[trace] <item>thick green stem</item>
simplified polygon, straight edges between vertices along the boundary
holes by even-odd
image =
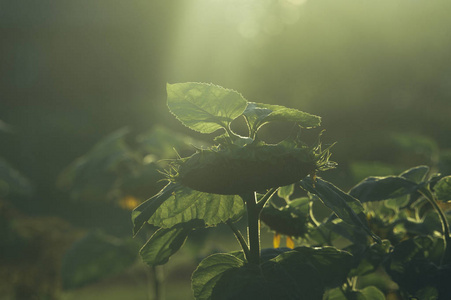
[[[251,193],[247,194],[241,196],[245,202],[247,206],[248,222],[248,236],[249,244],[250,248],[248,261],[250,264],[254,264],[258,265],[260,262],[260,230],[259,215],[261,210],[258,207],[256,201],[256,196],[255,191]]]
[[[244,253],[247,260],[251,259],[250,258],[250,253],[249,248],[242,234],[241,233],[230,220],[226,222],[227,224],[231,229],[234,233],[235,236],[240,244],[241,247]]]
[[[442,232],[444,236],[444,250],[443,255],[440,263],[444,263],[444,260],[447,256],[447,254],[449,250],[449,245],[451,245],[451,241],[450,230],[446,215],[437,203],[435,198],[433,194],[431,193],[429,189],[425,188],[421,188],[420,192],[430,203],[438,214],[441,222],[442,228]]]

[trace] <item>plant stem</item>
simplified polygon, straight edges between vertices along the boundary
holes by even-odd
[[[258,265],[260,262],[260,230],[259,215],[261,211],[257,205],[256,200],[256,193],[252,192],[247,194],[241,195],[247,206],[248,222],[248,234],[249,246],[250,248],[248,261],[250,264],[254,264]]]
[[[235,236],[240,244],[241,247],[244,253],[247,260],[251,259],[250,258],[250,253],[249,248],[242,234],[241,233],[229,219],[226,223],[231,229],[234,233]]]
[[[419,190],[419,191],[430,203],[438,214],[441,222],[442,228],[442,232],[444,236],[444,251],[441,260],[441,264],[443,264],[449,250],[449,245],[451,245],[451,239],[449,225],[445,214],[438,204],[434,196],[428,188],[423,188]]]
[[[165,298],[164,295],[163,285],[164,275],[162,266],[152,266],[151,269],[153,281],[153,295],[152,299],[157,300],[162,300]]]
[[[278,188],[271,188],[257,203],[257,207],[259,211],[260,212],[263,208],[267,201],[274,195]]]
[[[322,228],[320,227],[321,223],[317,221],[313,213],[313,201],[309,201],[309,214],[308,216],[312,223],[317,229],[324,240],[326,245],[328,246],[332,246],[332,243],[330,239],[330,235],[328,236],[324,233]]]

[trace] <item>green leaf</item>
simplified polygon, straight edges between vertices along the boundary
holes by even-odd
[[[262,264],[261,266],[265,280],[264,284],[267,290],[265,294],[269,296],[263,299],[301,299],[305,300],[314,299],[321,299],[324,292],[325,287],[322,280],[320,272],[311,264],[307,262],[297,251],[288,251]]]
[[[132,222],[134,226],[133,231],[134,235],[138,234],[137,233],[142,227],[154,214],[157,210],[165,201],[174,196],[175,191],[183,187],[180,184],[171,182],[163,188],[160,192],[137,207],[132,211]]]
[[[352,260],[350,254],[331,247],[323,248],[313,248],[301,247],[294,250],[286,249],[268,249],[264,252],[267,259],[259,266],[245,263],[237,257],[229,254],[219,254],[211,256],[204,260],[193,275],[193,287],[196,299],[229,299],[233,300],[256,299],[264,300],[279,299],[301,299],[306,300],[321,299],[326,286],[334,286],[342,284],[346,279],[347,273],[350,269]],[[225,265],[220,263],[223,258]]]
[[[438,199],[446,202],[450,202],[451,200],[451,176],[446,176],[439,180],[437,184],[434,186],[434,190],[436,195]]]
[[[212,299],[211,295],[216,284],[221,278],[224,274],[227,271],[234,268],[239,268],[244,266],[244,262],[238,258],[232,255],[228,254],[213,254],[202,261],[194,272],[192,276],[192,287],[194,295],[197,300],[205,300]]]
[[[414,182],[408,180],[402,177],[394,176],[388,176],[386,177],[369,177],[365,179],[352,188],[349,193],[352,196],[360,200],[362,203],[374,201],[378,201],[395,198],[409,194],[410,194],[417,190],[419,186]]]
[[[358,253],[353,252],[355,259],[358,263],[358,266],[353,269],[348,275],[349,277],[362,276],[366,275],[375,271],[387,257],[391,253],[392,246],[389,240],[383,240],[381,244],[374,243],[368,247],[365,247],[362,252]]]
[[[303,197],[292,201],[284,207],[278,208],[270,204],[265,206],[262,210],[260,216],[261,221],[272,230],[280,234],[281,234],[293,237],[299,237],[304,236],[307,231],[307,227],[309,208],[309,198]]]
[[[320,275],[326,288],[332,288],[341,285],[346,280],[347,276],[353,265],[353,259],[351,254],[333,247],[312,248],[308,247],[298,247],[293,250],[300,254],[298,259],[306,263],[313,265]]]
[[[429,236],[418,236],[412,239],[405,240],[396,245],[386,264],[386,268],[387,272],[391,277],[401,288],[406,290],[410,293],[415,295],[418,290],[428,286],[435,286],[440,283],[440,272],[439,268],[430,255],[437,251],[435,251],[437,240]]]
[[[78,288],[86,284],[94,282],[104,278],[118,274],[135,262],[139,248],[135,241],[131,240],[120,240],[97,231],[88,234],[80,240],[74,243],[64,256],[62,264],[62,273],[63,287],[66,289]]]
[[[345,293],[339,288],[334,289],[329,291],[324,299],[325,300],[386,300],[385,296],[382,291],[377,288],[373,286],[369,286],[361,290],[354,290],[346,291]]]
[[[326,300],[347,300],[347,298],[345,294],[343,292],[341,288],[336,288],[327,291],[323,299]]]
[[[170,110],[183,124],[193,130],[203,133],[211,133],[221,128],[227,128],[232,121],[243,113],[246,108],[248,102],[242,95],[235,91],[211,84],[189,82],[187,83],[167,84],[167,92],[168,96],[167,103]]]
[[[317,177],[316,183],[314,185],[311,177],[308,177],[303,180],[300,183],[303,188],[309,192],[318,196],[326,206],[330,208],[339,218],[348,223],[363,229],[377,241],[380,242],[380,238],[374,235],[370,230],[362,204],[357,199],[341,190],[332,184]]]
[[[419,184],[424,181],[426,176],[429,171],[429,167],[424,165],[420,166],[414,167],[405,171],[399,175],[399,176],[416,183]]]
[[[180,223],[184,223],[193,220],[203,220],[206,226],[214,226],[220,223],[224,223],[228,220],[237,220],[244,212],[244,204],[241,198],[237,195],[222,195],[205,193],[188,188],[184,186],[180,186],[172,191],[171,195],[161,203],[152,215],[148,218],[147,222],[158,227],[170,228]]]
[[[192,222],[188,223],[180,224],[171,228],[161,228],[155,232],[141,249],[140,254],[144,262],[151,266],[161,265],[167,263],[170,257],[180,249],[186,240],[190,232],[196,227],[197,227],[195,223]]]
[[[294,184],[290,184],[290,185],[283,186],[278,189],[278,196],[286,200],[289,200],[290,196],[293,194],[294,190]]]
[[[258,265],[247,264],[239,268],[235,268],[225,271],[212,290],[211,299],[238,300],[257,299],[266,300],[275,299],[269,295],[270,293],[275,291],[269,287],[267,282]]]
[[[354,226],[347,223],[339,219],[332,222],[324,223],[320,224],[320,231],[323,227],[326,230],[330,230],[339,235],[340,235],[355,244],[360,244],[358,245],[366,244],[367,238],[367,233],[359,227]]]
[[[399,273],[403,273],[411,262],[416,258],[423,259],[427,253],[428,250],[432,248],[434,242],[431,237],[425,236],[417,236],[415,238],[403,241],[396,246],[391,257],[390,270]]]
[[[253,102],[249,102],[243,114],[247,121],[252,133],[257,132],[260,127],[269,122],[276,121],[290,122],[294,122],[298,123],[302,127],[307,128],[311,128],[319,126],[321,122],[321,118],[317,116],[294,109],[287,108],[283,106],[258,103]]]
[[[295,260],[301,258],[299,254],[294,251],[289,251],[265,262],[259,266],[255,265],[247,264],[239,268],[230,269],[225,271],[212,290],[211,299],[224,299],[237,300],[258,299],[262,300],[283,299],[299,299],[303,300],[320,299],[324,291],[324,286],[318,273],[313,266],[303,261]]]
[[[385,296],[382,291],[381,291],[377,288],[373,286],[369,286],[365,288],[357,292],[365,298],[362,299],[369,300],[384,300],[386,299]]]

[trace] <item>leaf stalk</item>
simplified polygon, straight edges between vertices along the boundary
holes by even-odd
[[[443,243],[444,241],[444,249],[443,254],[441,260],[441,265],[445,262],[445,258],[449,257],[448,253],[449,249],[449,245],[451,245],[451,240],[449,224],[446,215],[437,203],[436,197],[433,194],[428,188],[423,187],[419,191],[429,202],[437,213],[438,213],[442,228],[442,232],[444,236]]]
[[[233,223],[232,221],[228,220],[226,223],[231,229],[232,230],[242,249],[247,260],[251,259],[250,258],[250,251],[248,246],[243,236]]]

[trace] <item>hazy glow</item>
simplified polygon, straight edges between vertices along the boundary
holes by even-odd
[[[210,77],[207,79],[199,78],[198,72],[210,69],[212,74],[219,69],[231,76],[240,76],[245,65],[245,61],[253,63],[256,53],[251,55],[273,37],[281,34],[288,27],[296,23],[300,18],[300,7],[306,0],[244,0],[228,1],[224,0],[212,1],[189,1],[180,22],[174,43],[170,71],[170,76],[177,81],[204,80],[209,81],[222,80]]]

